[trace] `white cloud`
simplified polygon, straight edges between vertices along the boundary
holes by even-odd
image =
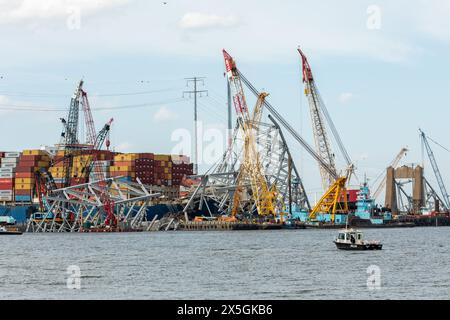
[[[189,12],[184,15],[179,22],[179,26],[183,29],[199,29],[222,28],[233,27],[237,25],[239,21],[237,17],[233,15],[221,16],[213,14],[207,14],[196,12]]]
[[[43,0],[39,1],[33,0],[22,0],[18,1],[0,0],[0,23],[13,23],[31,20],[44,20],[58,18],[67,17],[72,13],[74,8],[76,8],[80,10],[81,15],[88,15],[93,14],[107,8],[123,5],[131,1],[129,0],[97,0],[93,1],[89,0]]]
[[[169,121],[177,118],[177,114],[165,106],[162,106],[153,116],[153,120],[158,122],[163,121]]]
[[[346,104],[350,102],[354,97],[354,95],[353,93],[345,92],[343,93],[341,93],[339,97],[339,102],[342,104]]]
[[[450,42],[450,2],[447,0],[422,0],[420,9],[417,11],[421,14],[416,18],[418,22],[419,30],[425,34],[430,36],[435,39],[445,42]]]
[[[304,0],[286,1],[281,5],[272,2],[251,0],[245,1],[231,0],[227,2],[215,1],[200,2],[192,0],[185,0],[174,6],[162,6],[161,2],[125,0],[72,0],[47,0],[43,1],[29,0],[0,0],[0,23],[7,21],[19,22],[13,28],[0,30],[5,49],[2,54],[13,63],[17,63],[15,57],[20,53],[29,52],[24,58],[45,60],[64,59],[74,52],[81,58],[100,56],[106,52],[147,55],[180,55],[192,57],[218,57],[223,47],[241,61],[284,63],[298,57],[295,49],[299,44],[310,56],[361,57],[396,63],[410,62],[421,56],[426,48],[427,52],[434,49],[416,37],[423,34],[427,39],[450,38],[447,16],[447,9],[441,11],[438,6],[443,0],[414,1],[414,5],[405,0],[391,1],[381,0],[377,2],[382,9],[382,29],[374,31],[366,28],[367,6],[356,0],[349,1],[344,4],[327,0],[326,5]],[[46,16],[64,20],[68,15],[66,6],[79,4],[81,9],[82,18],[91,13],[96,13],[96,21],[82,22],[81,31],[67,35],[67,28],[40,28],[38,33],[30,33],[24,21],[39,24]],[[102,10],[133,2],[124,10],[110,10],[104,15]],[[425,5],[429,2],[433,4],[426,12]],[[209,29],[215,32],[195,32]],[[415,6],[418,10],[404,10]],[[235,13],[239,6],[239,16]],[[78,50],[82,42],[83,50]],[[233,29],[238,25],[240,30]]]

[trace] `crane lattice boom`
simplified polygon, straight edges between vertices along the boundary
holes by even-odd
[[[298,49],[302,59],[303,73],[303,81],[305,85],[305,93],[308,99],[312,123],[313,133],[316,149],[316,151],[320,156],[329,166],[335,173],[337,172],[335,163],[334,154],[329,140],[325,122],[323,118],[323,115],[321,99],[315,84],[310,65],[306,57],[300,49]],[[322,186],[326,191],[334,181],[334,179],[319,163],[319,167],[322,180]]]
[[[433,152],[429,144],[427,137],[424,132],[420,129],[419,129],[422,142],[426,150],[431,164],[443,198],[445,209],[448,210],[450,209],[450,200],[444,183],[436,160]]]
[[[250,117],[246,102],[242,83],[234,61],[230,55],[223,49],[227,76],[233,96],[233,100],[244,142],[244,147],[243,158],[238,175],[236,183],[236,189],[233,198],[232,214],[235,215],[240,205],[240,199],[243,191],[244,181],[248,180],[250,181],[252,197],[259,215],[275,215],[275,191],[270,189],[265,175],[257,148],[256,136],[255,131],[258,130],[257,124],[261,117],[264,103],[267,93],[261,93],[258,98],[252,118]]]

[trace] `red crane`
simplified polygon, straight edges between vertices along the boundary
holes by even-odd
[[[87,129],[86,136],[86,144],[90,145],[94,145],[96,138],[96,132],[94,123],[88,99],[87,94],[82,88],[80,88],[82,101],[81,102],[84,114],[85,119],[86,131]]]

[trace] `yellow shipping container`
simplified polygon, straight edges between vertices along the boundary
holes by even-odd
[[[16,178],[15,181],[16,184],[34,184],[35,180],[34,178]]]
[[[110,171],[113,172],[122,171],[129,172],[133,172],[135,169],[135,167],[131,166],[110,166]]]
[[[34,149],[29,149],[27,150],[23,150],[23,155],[29,156],[32,155],[47,155],[47,153],[45,151],[37,149],[38,150]]]
[[[16,182],[15,187],[15,189],[18,190],[30,190],[34,188],[34,184],[19,184],[21,183],[17,184]]]
[[[138,159],[139,155],[134,153],[129,153],[131,154],[121,154],[114,156],[114,161],[120,161],[118,162],[127,161],[132,161]]]
[[[169,161],[170,159],[170,155],[162,155],[164,154],[156,155],[155,153],[154,158],[154,160],[159,161]]]

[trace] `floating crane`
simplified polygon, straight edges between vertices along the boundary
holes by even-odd
[[[333,173],[332,176],[319,162],[319,166],[323,187],[326,191],[318,203],[313,209],[310,214],[310,219],[315,219],[318,212],[332,213],[332,221],[336,212],[348,212],[346,185],[350,178],[354,168],[353,164],[347,151],[331,118],[316,86],[310,65],[306,56],[299,47],[298,50],[302,60],[303,80],[305,87],[305,95],[307,96],[309,104],[314,138],[316,147],[316,151],[321,158],[328,166]],[[338,175],[335,162],[335,157],[328,137],[327,124],[328,125],[342,155],[343,155],[347,165],[345,176],[341,176],[336,179]]]
[[[333,183],[329,188],[325,194],[311,211],[310,214],[310,219],[315,219],[318,212],[331,213],[331,219],[334,223],[335,214],[341,212],[348,212],[346,189],[346,183],[353,169],[351,162],[347,170],[347,175],[341,177],[337,174],[336,170],[332,167],[315,151],[313,147],[309,145],[283,117],[279,113],[275,107],[270,104],[267,100],[264,100],[264,106],[269,112],[269,118],[274,122],[274,118],[300,143],[303,147],[320,165],[333,179]],[[242,82],[257,97],[259,97],[260,93],[253,85],[239,70],[234,64],[233,66],[234,72]]]
[[[377,199],[380,195],[381,193],[384,189],[386,185],[386,178],[387,180],[386,174],[386,170],[384,170],[384,175],[382,180],[381,181],[373,194],[373,199]],[[401,160],[406,154],[409,150],[405,147],[400,150],[400,151],[392,162],[391,162],[389,166],[395,168],[397,167]]]
[[[443,205],[444,207],[447,212],[450,208],[450,200],[444,183],[436,160],[433,152],[429,144],[428,139],[429,139],[424,132],[420,129],[419,128],[420,135],[422,142],[422,143],[426,150],[433,170],[440,189],[442,195]]]
[[[300,49],[298,49],[302,59],[303,81],[305,88],[304,92],[308,99],[310,110],[314,140],[316,148],[316,151],[335,173],[337,172],[335,163],[334,154],[329,140],[325,122],[323,115],[324,106],[315,84],[311,69],[308,61],[306,57]],[[322,180],[322,185],[324,190],[327,190],[334,181],[334,179],[319,163],[319,168]]]
[[[254,111],[252,118],[248,110],[242,83],[233,58],[223,49],[226,71],[232,94],[232,98],[235,108],[237,116],[237,120],[243,136],[244,144],[243,160],[240,167],[236,183],[236,187],[233,198],[233,203],[231,212],[234,217],[240,208],[240,200],[246,179],[250,181],[252,197],[258,213],[260,216],[275,215],[275,203],[276,191],[270,188],[265,175],[257,148],[255,132],[258,128],[253,127],[261,120],[264,101],[267,95],[265,92],[258,95],[258,99]]]

